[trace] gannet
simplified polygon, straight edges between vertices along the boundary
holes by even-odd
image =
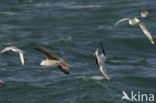
[[[100,43],[102,50],[102,54],[100,54],[98,53],[98,49],[95,51],[94,58],[95,59],[97,68],[99,68],[101,72],[106,78],[108,80],[110,80],[110,77],[109,77],[105,68],[106,55],[102,44],[100,41]]]
[[[42,61],[40,64],[42,66],[56,66],[57,67],[62,71],[67,74],[69,74],[69,64],[63,59],[58,58],[54,53],[47,51],[41,48],[33,48],[35,49],[46,55],[47,59]]]
[[[10,50],[11,50],[15,52],[19,53],[20,57],[20,59],[23,66],[24,64],[24,62],[23,51],[14,46],[9,46],[11,47],[7,47],[0,51],[0,53],[6,52]]]
[[[143,22],[141,22],[138,18],[134,17],[135,18],[125,18],[121,19],[114,24],[115,25],[116,25],[127,20],[128,20],[130,25],[134,25],[138,24],[142,30],[143,32],[153,45],[156,43],[154,42],[150,33],[147,29]]]

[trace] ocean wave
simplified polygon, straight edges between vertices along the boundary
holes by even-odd
[[[99,5],[75,5],[75,3],[52,3],[54,4],[50,3],[39,3],[35,5],[36,7],[41,8],[50,8],[48,7],[57,8],[61,8],[62,7],[68,9],[83,9],[96,8],[100,8],[103,6]]]
[[[92,77],[88,77],[94,80],[101,80],[106,79],[102,76],[90,76]]]
[[[8,11],[6,12],[1,12],[0,14],[3,15],[12,16],[17,15],[17,13]]]
[[[103,6],[99,5],[64,5],[65,8],[72,9],[84,9],[95,8],[99,8]]]

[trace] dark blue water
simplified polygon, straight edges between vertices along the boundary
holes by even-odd
[[[25,51],[24,55],[25,59],[25,66],[22,67],[18,54],[11,52],[0,54],[0,79],[7,83],[7,86],[0,85],[0,103],[121,103],[122,93],[124,89],[129,95],[131,91],[140,91],[143,93],[151,93],[156,94],[156,47],[149,42],[138,26],[131,26],[126,22],[114,27],[113,24],[118,20],[125,17],[132,17],[136,16],[139,17],[138,11],[142,11],[147,9],[151,11],[147,18],[141,18],[140,20],[145,23],[155,41],[156,39],[156,25],[155,21],[156,13],[156,0],[78,0],[4,0],[0,2],[0,50],[7,46],[14,45]],[[34,50],[35,47],[42,47],[55,53],[60,57],[66,59],[71,66],[70,69],[70,75],[66,75],[58,69],[54,67],[46,67],[40,66],[40,62],[44,59],[46,59],[44,55]],[[100,49],[99,41],[102,41],[107,55],[106,68],[112,80],[107,81],[96,67],[96,65],[92,57],[93,54],[98,47]],[[129,103],[125,99],[123,103]]]

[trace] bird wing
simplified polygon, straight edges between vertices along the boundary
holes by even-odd
[[[99,68],[98,64],[98,60],[96,54],[94,54],[94,58],[96,63],[96,67]]]
[[[101,73],[105,76],[107,80],[110,80],[110,77],[107,75],[106,70],[104,72],[104,66],[102,65],[100,65],[100,69]]]
[[[97,68],[99,68],[99,63],[98,58],[99,60],[98,53],[98,49],[95,51],[94,58],[95,59]]]
[[[65,66],[61,64],[59,64],[58,68],[66,74],[69,74],[69,66]]]
[[[103,53],[106,57],[106,55],[102,42],[100,42],[100,43],[102,50]]]
[[[24,65],[24,58],[23,53],[19,52],[20,58],[22,65]]]
[[[41,52],[46,55],[47,58],[50,59],[55,60],[59,60],[59,58],[53,53],[45,50],[41,48],[33,48]]]
[[[122,19],[121,19],[114,24],[114,25],[118,25],[118,24],[127,20],[130,20],[130,18],[124,18]]]
[[[101,72],[106,78],[108,80],[110,80],[110,76],[109,78],[107,71],[105,67],[105,56],[100,56],[99,59],[99,68]]]
[[[7,47],[0,51],[0,53],[1,53],[11,50],[15,52],[23,52],[23,51],[14,46],[9,46],[11,47]]]
[[[143,32],[153,45],[154,44],[156,43],[154,42],[150,33],[147,29],[145,25],[141,22],[139,22],[139,25]]]
[[[2,53],[13,49],[11,48],[13,47],[7,47],[3,49],[0,51],[0,53]]]

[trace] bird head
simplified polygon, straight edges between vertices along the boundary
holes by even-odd
[[[46,60],[44,60],[39,64],[42,66],[46,66]]]

